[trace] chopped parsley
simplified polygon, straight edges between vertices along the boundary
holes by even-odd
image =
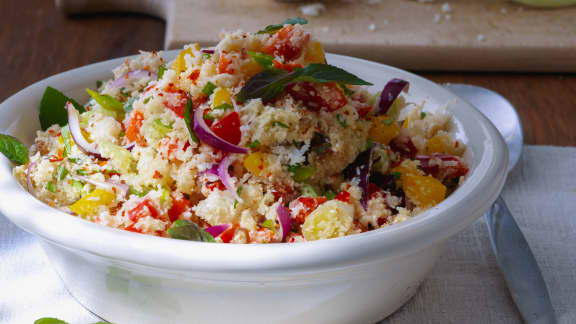
[[[275,222],[273,220],[269,219],[268,219],[262,223],[261,226],[264,228],[266,228],[274,232],[275,232]]]
[[[144,99],[143,104],[147,104],[153,97],[154,96],[149,96],[151,97],[148,97]]]
[[[103,81],[99,80],[97,80],[96,83],[96,87],[99,88],[103,85]]]
[[[50,181],[46,184],[46,185],[45,189],[53,193],[56,193],[56,186],[54,182]]]
[[[167,69],[164,65],[163,65],[159,67],[157,76],[157,80],[160,80],[163,76]]]
[[[381,120],[382,124],[387,126],[391,125],[394,121],[392,118],[388,118],[388,119]]]
[[[288,128],[290,127],[286,124],[279,121],[274,121],[272,124],[272,126],[279,126],[284,128]]]
[[[423,119],[425,118],[427,114],[425,113],[427,112],[421,112],[420,114],[420,118]]]
[[[397,180],[401,178],[401,173],[399,172],[391,172],[390,174],[396,178]]]
[[[253,141],[252,141],[247,144],[248,147],[251,148],[257,148],[260,144],[261,143],[257,140]]]
[[[64,179],[67,175],[69,173],[67,169],[62,165],[58,168],[57,176],[60,181],[64,180]]]
[[[325,196],[327,200],[331,200],[335,198],[336,195],[335,194],[332,190],[329,190],[325,192],[324,196]]]
[[[76,174],[83,176],[86,176],[86,172],[84,170],[80,169],[78,169],[77,171],[76,169]]]
[[[347,125],[346,120],[342,115],[338,114],[337,113],[336,118],[339,123],[343,128],[347,128]]]

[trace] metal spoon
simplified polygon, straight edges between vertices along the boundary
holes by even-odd
[[[525,322],[530,323],[555,324],[557,321],[547,288],[538,265],[525,238],[501,196],[500,196],[489,211],[485,215],[493,250],[500,269],[506,281],[509,290]],[[510,102],[500,95],[490,90],[477,86],[461,84],[444,84],[447,89],[476,107],[492,122],[504,137],[510,154],[509,171],[517,164],[522,150],[523,136],[521,122],[515,109]]]

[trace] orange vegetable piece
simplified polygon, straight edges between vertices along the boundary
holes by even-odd
[[[424,208],[428,208],[438,204],[445,199],[447,189],[439,180],[431,176],[425,176],[409,173],[402,175],[402,183],[403,189],[408,199],[418,206]]]

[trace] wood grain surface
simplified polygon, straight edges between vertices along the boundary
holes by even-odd
[[[66,17],[55,8],[53,1],[45,0],[1,0],[0,7],[3,17],[0,27],[0,47],[5,58],[4,65],[0,70],[0,102],[4,100],[24,87],[54,74],[84,65],[116,57],[134,54],[140,49],[147,50],[163,48],[165,25],[162,20],[146,16],[134,15],[94,15]],[[481,73],[445,72],[417,72],[425,77],[438,82],[468,83],[483,86],[499,92],[510,100],[517,108],[524,126],[526,144],[576,146],[576,75],[572,74]]]

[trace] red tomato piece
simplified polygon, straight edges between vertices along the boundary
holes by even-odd
[[[273,64],[275,68],[284,70],[288,72],[292,72],[294,69],[298,68],[302,68],[302,65],[298,63],[281,63],[274,59]]]
[[[239,226],[235,224],[230,227],[225,231],[219,235],[220,239],[225,243],[229,243],[233,238],[238,227]]]
[[[173,222],[178,219],[180,215],[190,208],[190,203],[187,199],[183,197],[182,199],[177,200],[173,198],[173,203],[169,210],[168,211],[168,215],[171,222]]]
[[[158,218],[159,214],[158,211],[155,206],[152,205],[150,200],[146,199],[141,202],[133,209],[128,212],[129,218],[132,221],[137,222],[138,220],[139,219],[143,217],[150,216],[154,218]]]
[[[143,113],[138,110],[134,110],[126,128],[125,135],[129,142],[137,142],[139,145],[144,146],[146,142],[144,138],[140,133],[140,129],[143,123],[144,117]]]
[[[350,193],[347,191],[342,191],[336,195],[335,198],[335,199],[346,203],[350,203]]]
[[[309,42],[310,36],[309,34],[305,33],[301,30],[295,31],[293,25],[286,25],[273,35],[269,43],[262,47],[262,52],[270,55],[284,58],[284,61],[292,61],[300,56],[305,45]]]
[[[212,125],[211,129],[217,136],[226,141],[232,144],[236,145],[240,143],[242,134],[240,128],[240,118],[238,112],[232,112],[217,122]]]
[[[328,200],[324,197],[301,197],[296,200],[296,206],[300,205],[300,207],[296,207],[298,212],[294,217],[297,223],[303,224],[306,217],[320,205]]]
[[[226,190],[226,188],[223,183],[219,180],[215,182],[213,182],[206,184],[206,188],[211,191],[212,191],[217,188],[218,189],[222,191]]]
[[[289,86],[287,89],[288,93],[294,98],[301,101],[308,109],[315,111],[322,109],[332,112],[341,108],[348,102],[341,88],[335,83],[323,83],[303,82],[299,82]]]

